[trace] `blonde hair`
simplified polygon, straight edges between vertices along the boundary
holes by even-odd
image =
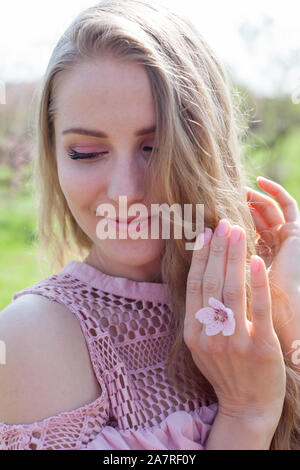
[[[255,239],[256,229],[247,203],[246,188],[248,182],[242,162],[241,138],[243,133],[243,116],[239,108],[239,94],[231,83],[221,63],[194,25],[185,17],[156,2],[143,0],[104,0],[80,13],[59,40],[53,52],[43,79],[37,117],[38,141],[37,158],[34,165],[34,172],[38,202],[38,229],[41,251],[46,251],[53,269],[61,269],[71,254],[82,258],[91,248],[92,242],[77,224],[69,208],[59,184],[56,161],[54,131],[54,119],[56,111],[55,90],[59,80],[63,80],[65,71],[70,70],[83,60],[100,58],[101,54],[133,61],[144,66],[150,80],[156,108],[156,131],[154,147],[147,170],[146,184],[152,203],[161,201],[156,199],[155,185],[160,185],[163,189],[164,202],[168,204],[203,204],[205,208],[205,226],[215,229],[220,219],[225,217],[232,223],[244,228],[247,238],[246,286],[247,300],[247,315],[250,321],[250,258],[256,251]],[[178,333],[170,354],[168,364],[168,374],[175,376],[173,365],[180,349],[184,347],[184,356],[187,369],[198,383],[204,400],[208,403],[216,401],[214,390],[197,368],[183,339],[187,277],[190,267],[192,252],[185,249],[185,239],[168,239],[162,257],[162,281],[166,283],[172,295],[174,322]],[[299,378],[286,359],[287,388],[282,415],[271,444],[271,449],[300,449]]]

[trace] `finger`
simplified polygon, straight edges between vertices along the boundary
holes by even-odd
[[[285,222],[290,222],[297,221],[299,217],[299,210],[298,205],[296,201],[280,184],[263,177],[259,176],[257,180],[258,185],[265,191],[272,195],[274,198],[280,205],[282,209],[285,218]]]
[[[257,208],[251,208],[251,214],[255,224],[256,230],[259,233],[260,237],[264,239],[266,243],[271,247],[274,242],[274,238],[273,234],[270,229],[270,227],[267,223],[263,216],[255,209]]]
[[[264,218],[267,224],[274,226],[286,223],[285,222],[281,209],[277,206],[276,202],[267,196],[260,193],[251,188],[247,187],[247,197],[248,205],[254,207]]]
[[[202,326],[200,322],[196,320],[194,316],[196,312],[203,307],[202,288],[203,278],[206,267],[209,254],[209,247],[212,234],[212,230],[206,226],[203,240],[203,233],[199,234],[196,240],[194,249],[192,255],[192,259],[190,268],[187,279],[186,294],[186,312],[184,324],[185,324],[185,328],[193,328],[196,333],[201,332]]]
[[[238,226],[233,226],[231,232],[228,251],[227,267],[223,290],[224,304],[232,310],[235,316],[236,324],[236,334],[248,335],[246,323],[246,316],[245,314],[247,305],[246,302],[245,281],[246,265],[246,255],[247,251],[245,230]]]
[[[261,207],[254,204],[251,203],[253,202],[248,202],[248,206],[250,210],[252,216],[255,222],[256,227],[258,230],[256,231],[260,231],[270,227],[270,226],[263,216],[259,210],[260,208]]]
[[[222,294],[226,267],[228,239],[231,229],[230,223],[226,219],[222,219],[219,223],[213,235],[210,246],[210,251],[206,269],[205,272],[203,282],[203,307],[209,306],[208,298],[213,297],[223,303]]]
[[[283,243],[287,238],[291,237],[295,237],[299,239],[300,239],[300,222],[289,222],[280,227],[278,231],[278,235],[279,237],[280,243]]]
[[[250,265],[250,277],[251,299],[251,309],[253,333],[261,338],[268,338],[272,332],[273,328],[271,305],[271,298],[269,285],[267,271],[263,260],[258,255],[252,255]]]

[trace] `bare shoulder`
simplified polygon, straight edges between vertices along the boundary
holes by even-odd
[[[5,346],[5,364],[0,364],[0,421],[9,424],[27,424],[44,419],[64,411],[71,411],[95,400],[101,395],[101,389],[94,373],[85,339],[78,320],[75,315],[62,305],[39,295],[27,294],[18,298],[0,312],[0,339]]]

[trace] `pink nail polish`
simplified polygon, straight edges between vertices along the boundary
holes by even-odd
[[[207,246],[209,243],[211,239],[212,235],[212,231],[211,229],[206,227],[204,231],[204,246]]]
[[[227,234],[229,228],[229,224],[227,220],[226,219],[222,219],[217,227],[216,232],[217,236],[223,237],[224,236]]]
[[[269,179],[262,176],[258,176],[260,177],[257,177],[257,181],[263,182],[262,183],[270,181],[269,180]]]
[[[252,273],[256,273],[255,274],[259,272],[261,268],[261,264],[257,258],[252,258],[251,261],[251,269]]]
[[[231,237],[230,239],[233,244],[238,243],[240,241],[242,232],[241,231],[238,227],[234,227],[231,232]]]

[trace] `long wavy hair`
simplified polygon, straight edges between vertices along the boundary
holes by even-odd
[[[38,232],[40,255],[45,252],[52,270],[62,268],[71,255],[80,259],[89,252],[93,243],[78,225],[69,208],[59,183],[55,150],[54,121],[56,111],[55,92],[58,81],[64,79],[64,72],[71,70],[84,59],[101,60],[101,54],[109,54],[113,57],[128,59],[144,66],[149,77],[154,97],[156,113],[156,130],[154,148],[149,161],[145,182],[152,203],[158,202],[155,188],[158,184],[163,190],[163,201],[169,205],[204,204],[204,225],[215,230],[220,219],[225,217],[233,224],[237,224],[245,229],[247,240],[246,281],[247,317],[251,321],[250,302],[250,258],[256,251],[256,231],[247,201],[246,184],[251,185],[243,164],[242,139],[245,133],[245,115],[240,106],[242,97],[227,75],[225,68],[194,25],[188,19],[158,2],[143,0],[103,0],[97,4],[83,11],[73,21],[59,40],[53,52],[43,78],[39,98],[37,118],[37,157],[34,162],[34,177],[38,210]],[[167,373],[174,378],[177,353],[183,348],[186,367],[189,374],[194,377],[202,393],[202,397],[208,404],[217,401],[214,390],[195,365],[183,338],[186,295],[186,283],[193,253],[185,248],[186,239],[167,239],[161,261],[161,277],[171,293],[177,335],[169,356]],[[285,357],[287,385],[282,415],[271,443],[271,449],[300,449],[299,378]],[[270,284],[272,295],[276,295],[276,286]]]

